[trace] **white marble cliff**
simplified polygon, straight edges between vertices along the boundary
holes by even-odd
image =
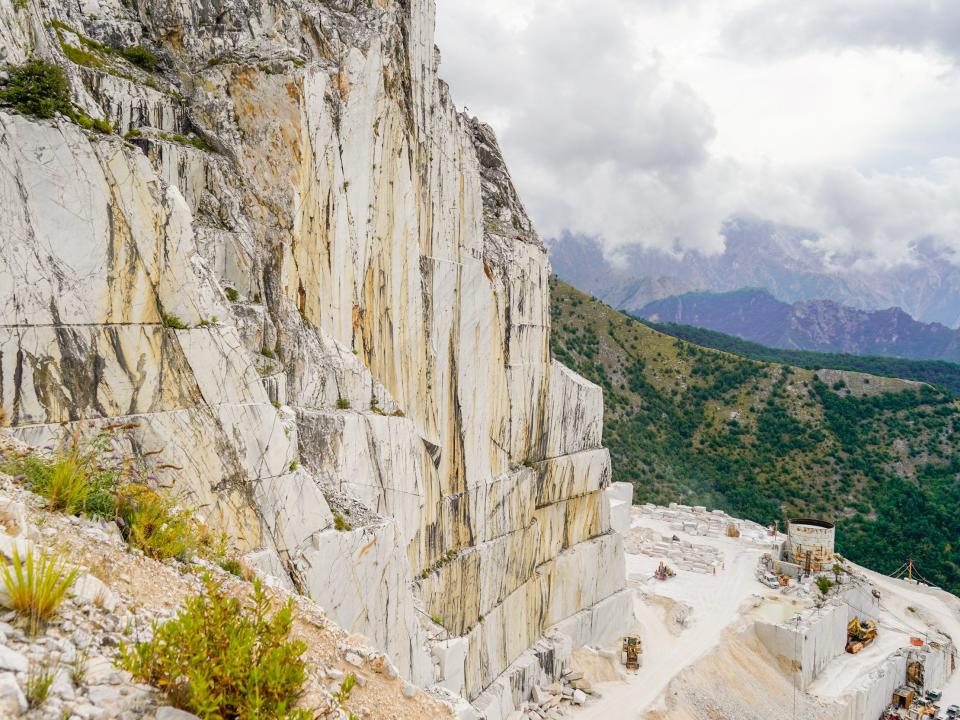
[[[440,684],[465,697],[490,719],[505,716],[535,683],[555,675],[573,646],[611,640],[628,620],[622,540],[610,527],[608,454],[601,444],[602,390],[551,359],[547,255],[515,191],[490,127],[458,114],[438,73],[433,0],[45,0],[0,0],[0,58],[13,65],[37,55],[64,67],[76,104],[86,115],[110,121],[114,134],[90,132],[62,117],[43,121],[0,110],[0,404],[16,436],[42,447],[65,427],[100,417],[134,421],[137,450],[162,453],[159,481],[224,530],[263,572],[319,601],[340,624],[389,652],[404,676],[420,685]],[[144,71],[111,49],[148,46],[161,58],[158,70]]]

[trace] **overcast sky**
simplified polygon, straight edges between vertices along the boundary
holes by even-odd
[[[601,237],[609,249],[633,242],[666,248],[722,250],[721,222],[737,213],[808,227],[820,233],[819,245],[838,262],[898,263],[908,258],[910,245],[925,237],[960,254],[960,0],[438,0],[437,42],[441,50],[441,76],[449,82],[455,102],[494,126],[519,190],[542,235],[549,237],[565,230]]]

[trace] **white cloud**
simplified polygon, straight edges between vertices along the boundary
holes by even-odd
[[[517,186],[544,236],[564,230],[601,237],[609,250],[632,243],[669,248],[722,249],[721,223],[734,214],[749,214],[811,228],[822,235],[819,246],[840,262],[900,262],[923,237],[949,247],[960,247],[960,176],[950,155],[960,155],[960,139],[947,120],[960,113],[959,73],[949,72],[950,32],[931,32],[960,13],[923,14],[912,26],[903,18],[904,0],[813,0],[799,5],[778,0],[729,0],[725,2],[646,0],[489,0],[484,3],[438,0],[438,40],[442,53],[441,74],[450,81],[453,97],[496,128]],[[825,36],[831,7],[841,9],[842,26],[814,43],[807,36]]]
[[[852,47],[867,48],[880,47],[919,52],[936,52],[955,59],[960,51],[960,5],[953,0],[804,0],[803,4],[790,0],[764,0],[735,13],[724,29],[724,37],[729,45],[748,55],[771,57],[801,54],[819,50],[844,50]]]

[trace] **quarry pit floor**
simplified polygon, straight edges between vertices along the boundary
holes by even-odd
[[[671,717],[667,709],[671,681],[718,649],[730,629],[741,629],[760,617],[779,623],[801,613],[814,612],[812,596],[794,592],[786,595],[765,586],[756,579],[757,560],[773,546],[759,531],[734,538],[723,536],[693,535],[677,530],[675,525],[634,508],[631,531],[670,537],[715,549],[718,563],[715,574],[676,568],[676,576],[665,581],[657,580],[653,573],[664,558],[628,552],[626,556],[626,567],[637,619],[634,633],[640,635],[643,644],[642,667],[629,673],[616,663],[624,679],[594,684],[601,696],[575,711],[574,717],[587,720]],[[805,693],[816,703],[828,705],[841,699],[892,653],[910,644],[910,635],[921,635],[933,625],[960,645],[960,603],[944,592],[863,570],[863,574],[881,590],[880,632],[876,642],[857,655],[842,654],[833,660]],[[942,708],[960,701],[960,670],[943,689]]]

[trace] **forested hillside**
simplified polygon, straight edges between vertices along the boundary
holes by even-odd
[[[890,573],[910,556],[929,581],[960,592],[960,406],[949,393],[931,386],[837,370],[815,371],[753,360],[701,347],[666,335],[583,294],[559,280],[552,281],[553,351],[556,357],[605,388],[605,443],[612,452],[614,479],[633,482],[636,502],[704,504],[764,523],[804,514],[838,522],[838,550],[854,561]]]
[[[891,357],[869,356],[774,348],[710,329],[674,323],[658,323],[642,320],[646,324],[662,333],[706,347],[721,350],[757,360],[786,364],[813,370],[829,368],[862,372],[889,377],[896,377],[939,385],[960,396],[960,364],[936,360],[911,360]]]

